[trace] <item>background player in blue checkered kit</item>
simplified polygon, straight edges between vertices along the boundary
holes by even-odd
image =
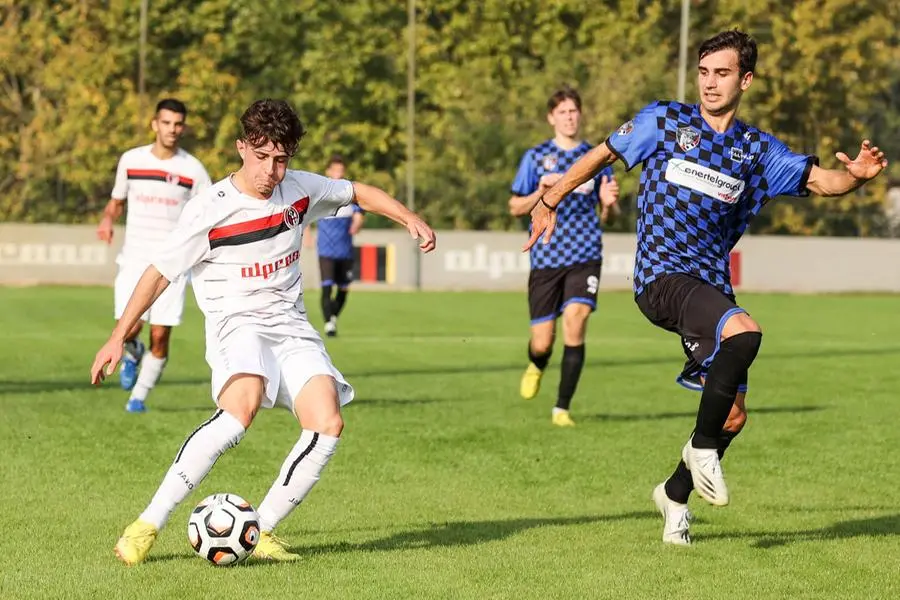
[[[740,31],[727,31],[705,41],[699,48],[698,78],[700,105],[665,102],[651,103],[580,160],[540,200],[532,213],[533,232],[526,249],[543,237],[546,244],[560,219],[557,208],[566,194],[620,158],[628,169],[643,163],[638,196],[637,249],[634,282],[636,304],[653,324],[679,334],[690,356],[700,365],[705,380],[695,427],[673,475],[654,490],[653,499],[665,519],[663,542],[682,545],[690,544],[688,498],[693,489],[713,505],[727,505],[730,499],[719,460],[746,422],[745,394],[748,372],[762,341],[761,327],[735,302],[730,280],[729,253],[757,213],[769,199],[781,195],[803,196],[811,192],[824,196],[842,196],[877,176],[888,165],[882,152],[865,140],[855,160],[840,152],[835,155],[845,168],[829,171],[818,166],[816,157],[794,154],[776,138],[734,118],[742,96],[752,83],[757,55],[756,42]]]
[[[618,184],[613,178],[611,168],[607,168],[574,189],[559,207],[559,230],[548,244],[532,248],[528,293],[531,324],[531,334],[528,349],[529,364],[521,379],[520,392],[523,398],[532,399],[537,395],[544,370],[548,363],[554,342],[557,319],[562,315],[564,348],[557,402],[552,412],[552,424],[559,426],[574,426],[569,409],[585,360],[585,336],[588,318],[595,309],[602,262],[601,221],[612,220],[618,213]],[[529,215],[542,193],[548,190],[574,162],[593,147],[580,138],[581,98],[573,88],[563,88],[552,95],[548,101],[547,120],[554,130],[554,137],[527,151],[520,162],[509,202],[510,212],[516,216]],[[598,201],[601,209],[598,217]]]
[[[322,291],[321,300],[324,322],[324,330],[327,336],[332,337],[337,336],[337,319],[345,305],[353,278],[354,266],[353,237],[361,230],[364,219],[364,211],[354,203],[340,209],[334,216],[319,220],[317,224],[316,239],[317,252],[319,261]],[[332,155],[324,174],[333,179],[344,179],[346,171],[346,163],[340,155]]]

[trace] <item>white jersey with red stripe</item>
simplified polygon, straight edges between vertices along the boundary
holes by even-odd
[[[210,177],[201,162],[189,153],[179,148],[173,157],[168,159],[157,158],[151,151],[152,144],[127,150],[119,160],[114,188],[110,196],[114,199],[127,201],[124,243],[117,260],[119,264],[132,264],[140,266],[148,264],[155,251],[175,227],[187,201],[211,185]]]
[[[170,282],[189,270],[198,304],[207,319],[207,358],[216,345],[240,328],[248,328],[262,335],[277,337],[284,336],[319,337],[307,320],[304,304],[300,256],[303,227],[318,218],[330,216],[353,201],[353,187],[349,181],[332,179],[304,171],[288,170],[283,181],[275,188],[270,198],[263,200],[243,194],[234,185],[230,177],[218,182],[187,204],[175,229],[155,254],[152,263]]]

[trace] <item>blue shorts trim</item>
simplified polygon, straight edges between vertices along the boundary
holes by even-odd
[[[587,305],[591,307],[592,311],[596,311],[596,301],[590,298],[582,297],[573,297],[563,303],[559,310],[559,315],[561,315],[566,306],[575,303],[583,304]]]
[[[557,318],[557,314],[550,315],[531,320],[529,324],[534,325],[553,320]]]
[[[335,285],[333,280],[324,280],[321,282],[321,286],[324,287]]]
[[[708,368],[720,348],[722,333],[725,324],[731,316],[742,313],[746,314],[746,310],[739,307],[735,307],[725,312],[721,317],[716,327],[715,342],[715,347],[711,355],[704,360],[702,364],[704,368]]]

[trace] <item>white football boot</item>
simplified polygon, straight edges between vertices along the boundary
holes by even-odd
[[[663,543],[685,546],[692,544],[689,533],[689,524],[693,517],[686,504],[678,503],[668,498],[665,489],[665,483],[661,483],[654,490],[652,496],[653,501],[665,520],[662,538]]]

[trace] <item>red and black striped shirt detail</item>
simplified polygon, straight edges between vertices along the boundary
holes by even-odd
[[[210,250],[223,246],[233,246],[246,244],[268,239],[301,225],[309,206],[309,197],[304,197],[278,213],[270,216],[211,229],[208,235]],[[293,208],[298,216],[294,222],[289,222],[291,217],[286,221],[285,217],[289,212],[289,208]]]
[[[191,189],[194,184],[193,179],[183,176],[162,170],[150,169],[127,169],[127,180],[144,180],[157,181],[174,184],[187,189]]]

